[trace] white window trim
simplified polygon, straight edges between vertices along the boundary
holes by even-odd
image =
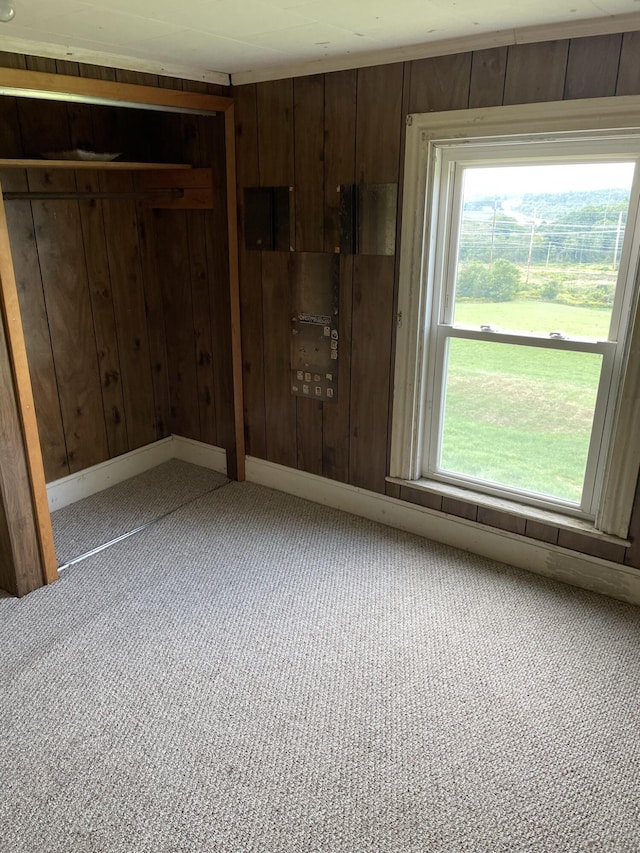
[[[626,96],[615,98],[557,102],[410,115],[407,120],[398,307],[390,472],[391,477],[409,482],[421,480],[419,457],[423,441],[422,430],[425,388],[425,342],[423,330],[431,308],[429,283],[433,270],[424,268],[433,261],[435,253],[429,251],[436,225],[432,220],[434,184],[434,141],[459,140],[479,141],[484,137],[537,135],[538,140],[546,133],[585,131],[627,133],[640,133],[640,96]],[[640,466],[640,324],[636,298],[630,312],[634,319],[628,338],[628,350],[617,403],[615,421],[605,472],[603,489],[594,529],[626,540]],[[470,489],[469,500],[475,499]]]

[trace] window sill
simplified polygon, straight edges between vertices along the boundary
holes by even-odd
[[[630,540],[605,533],[595,528],[592,522],[568,516],[561,513],[530,506],[513,501],[458,487],[425,479],[417,480],[406,480],[394,477],[386,477],[387,482],[406,487],[416,491],[465,502],[471,505],[501,512],[521,519],[551,526],[563,530],[584,535],[596,540],[626,547],[630,545]]]

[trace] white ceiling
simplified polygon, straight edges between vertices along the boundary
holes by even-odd
[[[595,33],[640,29],[640,0],[448,0],[176,0],[11,0],[16,10],[13,21],[0,24],[0,49],[12,50],[214,81],[236,83],[368,64],[480,47]]]

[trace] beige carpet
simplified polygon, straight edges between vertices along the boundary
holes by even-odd
[[[67,570],[58,583],[20,600],[0,598],[0,848],[3,853],[75,853],[79,851],[267,853],[431,853],[523,851],[589,851],[631,853],[640,850],[640,611],[632,606],[559,584],[250,484],[231,484],[198,498],[139,534]],[[179,476],[196,475],[186,465]]]
[[[215,489],[227,481],[225,476],[216,472],[176,460],[172,460],[123,483],[118,484],[86,499],[51,513],[59,566],[170,512],[199,496]]]

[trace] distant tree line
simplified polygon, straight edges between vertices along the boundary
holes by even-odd
[[[459,248],[459,260],[490,263],[499,258],[518,264],[550,264],[571,265],[576,264],[615,265],[619,260],[627,214],[628,193],[619,191],[625,197],[596,204],[592,203],[576,206],[576,200],[600,195],[596,193],[578,193],[525,197],[517,212],[533,216],[531,222],[523,222],[500,211],[499,204],[490,199],[465,205]],[[565,202],[568,196],[572,196],[573,204]],[[551,205],[548,198],[553,198],[555,203]],[[556,214],[554,219],[544,218]],[[618,196],[618,191],[608,191]],[[539,206],[533,206],[536,199]]]

